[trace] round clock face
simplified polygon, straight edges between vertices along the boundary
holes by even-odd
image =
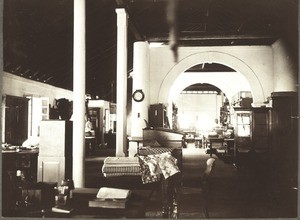
[[[132,95],[134,100],[137,102],[139,102],[143,101],[143,100],[145,96],[142,90],[137,90],[132,94],[134,95]]]

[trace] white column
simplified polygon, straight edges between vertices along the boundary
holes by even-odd
[[[85,19],[86,21],[85,12],[85,0],[74,0],[74,28],[73,59],[73,178],[75,187],[84,187],[85,183],[84,179],[85,167],[84,161],[85,155],[85,139],[84,135],[85,117],[85,80],[86,50],[85,45],[86,41],[85,37],[86,33],[85,28]]]
[[[140,102],[135,102],[137,101],[132,100],[132,105],[131,128],[131,137],[143,137],[143,130],[146,126],[144,119],[148,121],[149,92],[150,94],[149,87],[149,44],[146,42],[134,42],[133,65],[133,82],[132,89],[133,89],[132,93],[137,90],[141,90],[144,92],[145,96],[144,100]],[[134,156],[137,152],[137,143],[131,142],[129,146],[129,156]]]
[[[116,9],[117,17],[117,119],[116,142],[116,156],[125,156],[125,153],[127,141],[126,127],[127,113],[126,109],[127,101],[127,31],[128,17],[125,9]]]
[[[133,86],[132,84],[133,92],[136,90],[141,90],[144,92],[145,96],[144,100],[140,102],[136,102],[132,99],[132,126],[131,135],[135,137],[142,137],[142,129],[146,127],[144,119],[148,120],[149,93],[149,46],[147,42],[134,42],[133,67]]]
[[[5,120],[4,122],[5,114],[5,99],[2,99],[2,104],[0,109],[0,113],[2,124],[0,127],[0,134],[2,134],[2,143],[4,143],[5,135]],[[0,97],[2,97],[3,77],[4,72],[3,69],[3,46],[1,46],[0,49],[0,85]],[[3,21],[3,7],[4,1],[1,1],[0,6],[0,20]],[[1,22],[0,27],[0,33],[3,33],[3,22]],[[0,45],[3,45],[3,37],[0,37]]]

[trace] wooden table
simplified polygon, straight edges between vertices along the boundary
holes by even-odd
[[[96,197],[96,195],[99,189],[89,188],[78,188],[73,191],[72,198],[68,204],[75,209],[70,213],[60,213],[52,212],[51,208],[47,208],[43,209],[42,208],[36,209],[31,209],[27,211],[25,207],[21,214],[23,216],[18,215],[18,217],[33,217],[70,218],[82,218],[86,219],[93,218],[145,218],[145,209],[146,205],[150,198],[152,194],[152,190],[132,190],[132,194],[129,198],[128,206],[124,209],[94,208],[88,207],[88,201]]]
[[[209,149],[210,147],[210,157],[212,157],[212,154],[216,152],[214,151],[218,148],[220,148],[220,146],[214,147],[213,144],[218,144],[222,146],[223,146],[224,138],[214,137],[208,137],[208,140],[210,144]]]
[[[17,173],[17,170],[21,170],[20,171],[24,176],[26,180],[27,181],[32,182],[36,182],[37,180],[37,158],[39,153],[39,149],[33,149],[31,150],[2,150],[2,171],[3,173],[7,172],[11,172],[14,176],[15,177]]]
[[[236,155],[236,151],[234,142],[234,138],[224,138],[224,141],[227,145],[227,153],[230,155],[231,150],[233,150],[233,154],[234,158]]]
[[[88,155],[92,155],[95,149],[95,142],[96,140],[95,136],[86,136],[85,138],[85,142],[87,146],[86,147],[86,152]]]

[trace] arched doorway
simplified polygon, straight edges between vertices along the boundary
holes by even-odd
[[[217,112],[213,114],[216,116],[205,117],[199,116],[193,119],[194,122],[200,120],[206,125],[213,123],[216,118],[220,119],[220,107],[222,107],[225,99],[221,98],[220,91],[221,91],[224,98],[225,96],[230,105],[233,96],[237,94],[240,91],[251,91],[251,87],[245,76],[238,72],[226,66],[214,63],[206,64],[206,66],[213,66],[213,68],[203,68],[205,65],[205,63],[201,64],[202,68],[195,68],[193,67],[178,75],[170,89],[168,100],[169,106],[170,108],[175,102],[175,106],[179,96],[184,96],[181,94],[184,89],[192,85],[197,84],[207,84],[212,85],[216,87],[215,91],[218,91],[219,95],[202,93],[198,93],[197,91],[193,91],[193,95],[189,98],[191,103],[196,103],[200,105],[205,106],[210,105],[210,103],[215,103],[216,99],[222,100],[218,105],[214,105],[214,109],[211,109],[207,112]],[[169,113],[168,117],[171,118],[172,116],[172,109],[169,109],[168,113]],[[202,99],[200,98],[191,98],[194,96],[202,96]],[[208,96],[209,97],[213,97],[213,100],[209,100]],[[204,122],[201,118],[209,121]],[[188,120],[181,120],[186,123]],[[199,89],[205,92],[205,89]],[[184,95],[188,98],[188,94]],[[201,100],[207,100],[203,101],[201,104]],[[194,107],[190,108],[198,109]],[[203,98],[205,96],[207,98]]]
[[[217,87],[213,85],[206,83],[197,83],[192,85],[185,88],[177,97],[177,98],[172,100],[172,105],[176,106],[177,112],[177,119],[176,128],[179,130],[199,133],[201,131],[206,131],[213,128],[215,124],[216,118],[220,124],[224,125],[230,122],[230,116],[228,121],[221,120],[221,113],[220,109],[226,104],[228,104],[228,100],[224,93]]]
[[[244,77],[250,86],[252,92],[253,98],[253,102],[261,102],[265,101],[265,93],[261,84],[257,76],[250,66],[237,57],[227,53],[216,51],[207,51],[193,54],[184,58],[174,65],[170,70],[162,82],[159,89],[158,96],[158,102],[163,103],[169,102],[172,96],[174,91],[172,89],[173,85],[179,76],[190,68],[196,65],[203,63],[218,63],[231,68]],[[226,86],[226,82],[223,82],[221,86]]]

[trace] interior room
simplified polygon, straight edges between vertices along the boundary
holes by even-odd
[[[0,64],[3,70],[0,79],[2,99],[1,112],[2,166],[1,203],[2,217],[7,218],[143,218],[176,218],[183,219],[220,218],[234,219],[241,218],[299,218],[298,192],[299,179],[298,134],[299,115],[298,108],[298,0],[233,0],[229,1],[197,0],[28,0],[4,0],[0,8],[2,19],[1,29],[3,33],[1,40],[3,60]]]

